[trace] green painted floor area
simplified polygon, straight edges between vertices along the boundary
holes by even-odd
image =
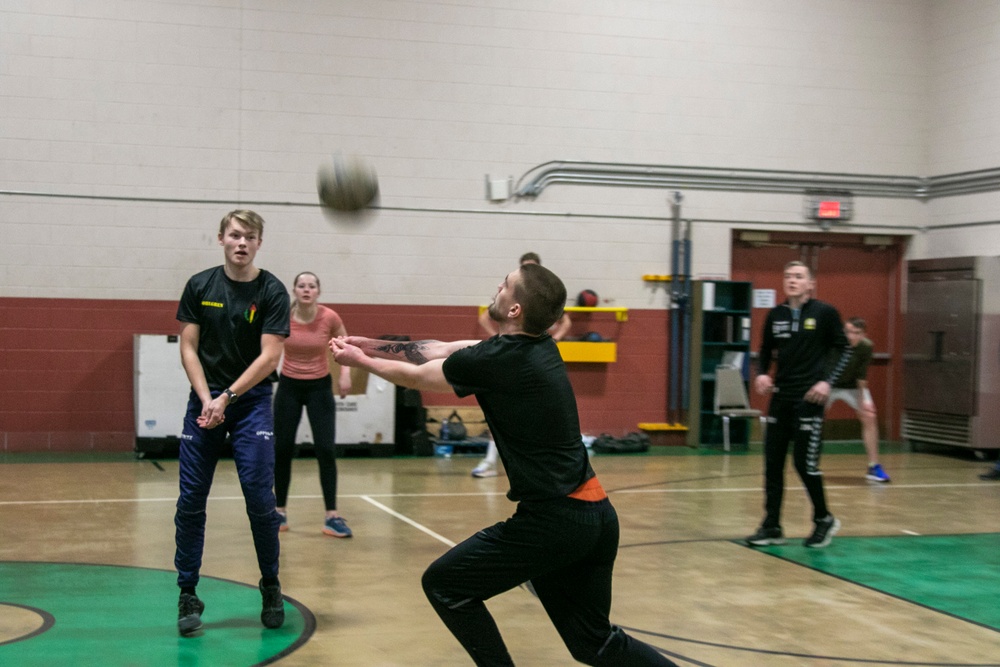
[[[1000,631],[1000,609],[996,597],[1000,587],[1000,533],[938,536],[836,537],[828,548],[819,550],[805,549],[797,542],[782,546],[761,548],[761,551],[876,590]]]
[[[184,639],[177,634],[177,599],[176,574],[171,571],[97,565],[16,562],[0,564],[0,611],[4,605],[18,606],[21,617],[33,618],[26,610],[38,610],[38,626],[47,613],[55,622],[42,632],[19,640],[4,636],[8,642],[0,645],[0,665],[38,666],[69,665],[84,667],[123,664],[137,666],[220,665],[247,666],[268,663],[298,647],[311,635],[315,624],[310,612],[293,601],[285,600],[286,620],[282,629],[265,630],[259,621],[261,597],[257,587],[203,576],[197,592],[206,605],[203,631]]]

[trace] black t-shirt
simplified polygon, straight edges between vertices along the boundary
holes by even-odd
[[[764,324],[763,339],[759,357],[759,372],[764,375],[768,372],[774,352],[777,352],[777,369],[774,381],[776,391],[775,398],[785,400],[801,400],[809,389],[819,381],[825,380],[834,387],[852,355],[852,350],[844,332],[839,313],[833,306],[811,298],[797,311],[790,308],[787,302],[773,308],[769,313]]]
[[[227,278],[222,265],[201,272],[191,277],[186,285],[178,307],[176,318],[180,321],[197,324],[200,328],[198,354],[210,389],[217,391],[227,388],[246,370],[261,353],[261,334],[289,335],[290,307],[288,294],[283,284],[274,275],[262,269],[254,281],[238,282]],[[276,375],[264,381],[277,381]]]
[[[565,497],[594,475],[581,438],[576,400],[557,346],[548,333],[538,337],[523,335],[496,335],[476,345],[456,351],[446,359],[443,368],[446,379],[461,398],[475,393],[505,466],[510,485],[509,498],[514,501],[551,499]]]

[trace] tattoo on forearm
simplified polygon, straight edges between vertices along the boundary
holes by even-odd
[[[423,351],[426,347],[427,341],[414,341],[412,342],[393,342],[380,345],[375,348],[377,352],[397,358],[401,356],[410,362],[419,365],[430,360],[424,356]]]

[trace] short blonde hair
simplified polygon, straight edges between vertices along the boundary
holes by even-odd
[[[220,223],[219,234],[224,235],[231,222],[235,220],[239,222],[246,227],[256,232],[260,239],[263,235],[264,221],[262,217],[252,210],[239,209],[227,213],[222,219]]]
[[[784,267],[784,272],[791,268],[797,267],[801,267],[806,269],[807,273],[807,277],[811,279],[814,277],[812,271],[809,266],[802,262],[797,260],[786,263]]]

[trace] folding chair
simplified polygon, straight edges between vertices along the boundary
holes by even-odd
[[[762,411],[751,408],[741,370],[735,367],[727,366],[717,366],[715,374],[714,413],[722,418],[723,424],[724,450],[728,452],[731,448],[730,439],[730,418],[760,418],[763,439],[766,428],[766,417]]]

